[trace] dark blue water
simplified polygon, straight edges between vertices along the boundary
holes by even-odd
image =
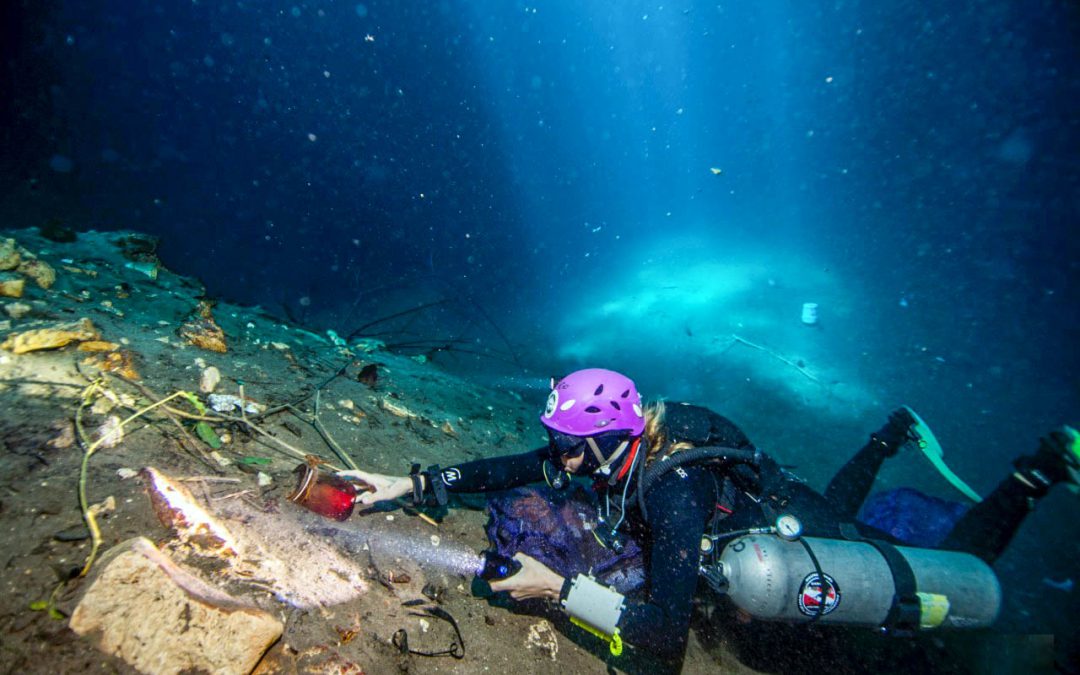
[[[404,353],[433,352],[436,365],[490,382],[531,381],[586,365],[620,368],[635,378],[647,397],[686,398],[713,406],[744,426],[752,437],[820,485],[897,404],[912,404],[935,427],[953,467],[983,493],[1009,472],[1009,461],[1057,424],[1080,421],[1077,214],[1080,204],[1080,9],[1069,1],[898,2],[379,2],[7,3],[4,20],[0,216],[4,227],[30,227],[54,220],[78,229],[137,229],[160,235],[162,259],[174,270],[203,278],[211,295],[256,305],[319,330],[378,335]],[[1061,610],[1076,597],[1041,581],[1077,577],[1077,500],[1061,493],[1043,502],[999,568],[1009,590],[1004,631],[1075,633],[1075,621]],[[882,480],[954,499],[957,494],[915,455],[890,464]],[[816,325],[800,321],[805,302],[819,303]],[[370,321],[430,303],[426,309],[364,328]]]

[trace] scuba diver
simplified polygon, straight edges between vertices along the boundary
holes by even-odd
[[[520,571],[491,583],[492,591],[507,591],[514,600],[545,599],[555,602],[575,624],[608,641],[613,654],[621,653],[623,641],[678,670],[685,653],[699,576],[756,619],[872,625],[900,635],[940,625],[963,627],[990,625],[996,617],[1001,601],[1000,587],[989,565],[1001,554],[1036,501],[1058,483],[1080,483],[1080,435],[1068,427],[1044,437],[1035,453],[1017,458],[1013,474],[960,518],[938,549],[910,548],[889,533],[855,520],[883,461],[927,431],[910,409],[901,407],[836,475],[821,495],[756,448],[733,422],[701,406],[658,402],[645,407],[634,383],[625,375],[605,369],[584,369],[554,383],[540,420],[549,434],[548,446],[520,454],[470,461],[445,468],[414,465],[409,476],[397,477],[352,470],[338,475],[364,481],[374,490],[357,496],[357,504],[368,505],[411,495],[415,504],[446,505],[449,494],[495,491],[542,482],[558,489],[570,482],[570,474],[592,478],[598,511],[592,534],[608,549],[621,553],[630,539],[639,542],[644,560],[644,591],[625,596],[579,569],[564,576],[526,553],[515,554]]]

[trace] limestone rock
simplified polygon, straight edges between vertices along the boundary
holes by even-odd
[[[71,616],[70,627],[77,634],[88,637],[101,651],[120,657],[137,670],[147,673],[176,674],[184,672],[201,672],[246,675],[252,671],[264,653],[283,633],[283,623],[268,612],[242,602],[189,573],[174,563],[145,538],[139,537],[122,543],[107,552],[97,564],[95,576]]]
[[[20,319],[27,315],[32,309],[31,305],[19,302],[14,302],[4,305],[4,310],[12,319]]]
[[[48,289],[52,286],[56,279],[56,272],[49,264],[39,259],[25,259],[18,266],[17,271],[33,279],[41,289]]]
[[[147,481],[153,509],[164,526],[174,530],[180,540],[202,555],[226,561],[237,557],[239,547],[233,535],[201,506],[188,489],[151,466],[141,471]]]
[[[91,366],[103,371],[115,373],[129,380],[137,380],[141,378],[135,366],[135,356],[131,351],[115,348],[111,351],[107,351],[111,343],[99,341],[83,342],[79,346],[79,351],[92,352],[83,362],[84,365]]]
[[[18,298],[22,296],[25,285],[25,279],[9,274],[4,274],[0,276],[0,296]]]
[[[77,348],[78,351],[89,352],[109,352],[118,350],[120,346],[119,344],[111,342],[99,340],[93,340],[80,343]]]
[[[526,649],[531,649],[535,647],[539,651],[549,656],[552,661],[557,660],[558,646],[558,641],[556,632],[552,624],[548,620],[541,619],[539,622],[530,626],[525,645]]]
[[[195,346],[212,351],[223,353],[227,351],[224,332],[216,323],[212,314],[212,306],[209,302],[201,301],[194,316],[177,330],[177,334]]]
[[[83,318],[76,322],[67,324],[58,324],[52,327],[28,331],[9,336],[4,342],[0,343],[0,347],[16,354],[23,354],[33,351],[49,349],[57,349],[73,342],[91,341],[100,339],[100,334],[88,318]]]
[[[201,374],[200,381],[200,392],[209,394],[213,392],[221,379],[220,371],[215,366],[211,366],[204,369]]]
[[[0,241],[0,270],[12,270],[18,267],[21,261],[21,257],[17,249],[16,243],[14,239],[9,238]]]

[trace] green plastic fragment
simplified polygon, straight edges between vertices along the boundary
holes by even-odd
[[[195,430],[200,439],[204,441],[209,446],[214,449],[219,449],[222,445],[222,441],[208,423],[201,421],[195,425]]]
[[[206,408],[200,399],[191,392],[182,391],[178,392],[191,403],[201,415],[206,413]]]
[[[31,602],[29,605],[29,609],[33,611],[42,611],[48,608],[49,603],[45,600],[38,600],[40,601]]]

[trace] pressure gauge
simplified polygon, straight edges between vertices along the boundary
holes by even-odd
[[[789,541],[793,541],[799,538],[802,533],[802,523],[794,516],[789,514],[785,514],[778,517],[775,524],[776,532],[780,537]]]

